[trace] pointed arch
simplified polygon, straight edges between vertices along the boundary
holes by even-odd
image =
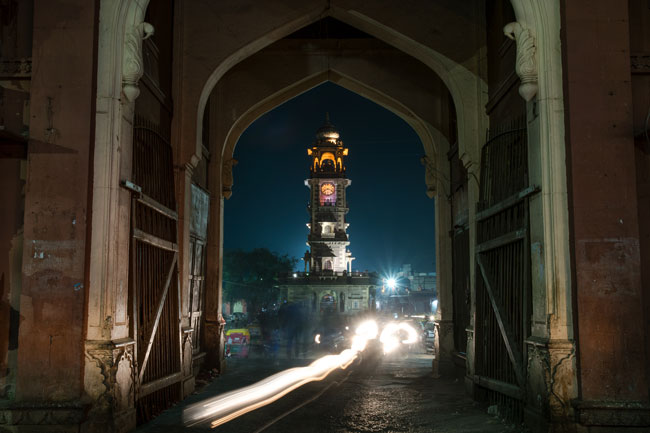
[[[356,11],[345,9],[331,5],[325,9],[317,8],[281,26],[241,48],[229,56],[215,68],[204,83],[199,97],[196,118],[196,156],[200,155],[201,149],[200,137],[203,126],[203,114],[209,96],[217,83],[226,72],[238,63],[271,44],[308,25],[329,16],[361,30],[413,57],[429,67],[433,72],[437,74],[448,88],[453,99],[458,121],[458,139],[461,156],[469,170],[478,170],[479,148],[483,132],[487,125],[487,118],[482,108],[487,101],[487,83],[476,73],[439,52],[398,32],[390,27]],[[480,58],[474,58],[476,65],[480,64]],[[484,55],[477,49],[476,57]]]
[[[422,142],[424,154],[432,161],[437,161],[437,145],[433,137],[435,133],[440,137],[444,137],[436,128],[418,116],[406,106],[383,93],[365,84],[336,71],[330,70],[313,75],[295,83],[281,90],[262,100],[247,110],[234,122],[227,135],[223,147],[222,158],[229,159],[234,155],[235,147],[242,133],[257,119],[267,112],[295,97],[327,81],[332,82],[362,96],[387,109],[402,119],[412,127]],[[427,187],[435,190],[435,178],[427,179]]]

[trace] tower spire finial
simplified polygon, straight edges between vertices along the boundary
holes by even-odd
[[[330,122],[329,112],[327,110],[326,115],[326,122]]]

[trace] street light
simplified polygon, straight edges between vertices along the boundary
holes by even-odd
[[[387,286],[392,290],[394,290],[396,287],[396,282],[395,278],[389,278],[386,283],[387,283]]]

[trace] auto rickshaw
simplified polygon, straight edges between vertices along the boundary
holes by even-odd
[[[243,358],[248,357],[249,346],[250,342],[250,333],[248,329],[244,328],[237,329],[231,329],[226,332],[226,357],[239,357]]]

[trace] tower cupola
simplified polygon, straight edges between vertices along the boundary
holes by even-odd
[[[344,177],[345,173],[344,157],[348,155],[348,149],[343,147],[343,142],[340,138],[339,133],[329,119],[329,113],[327,113],[325,123],[317,130],[316,139],[311,148],[308,149],[308,155],[312,157],[312,162],[310,170],[313,175],[319,175],[323,174],[327,176],[335,175],[338,177]]]

